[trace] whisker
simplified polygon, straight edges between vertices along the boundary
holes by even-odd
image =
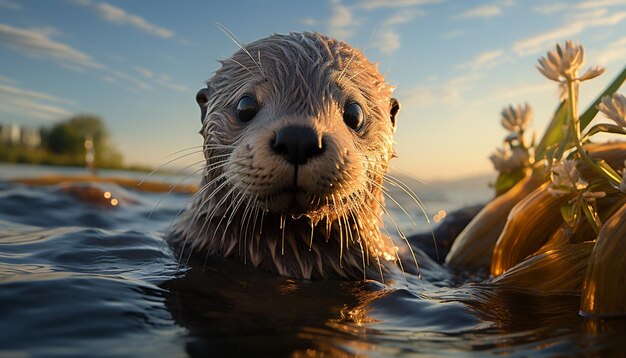
[[[177,214],[170,223],[169,228],[173,225],[175,219],[184,211],[188,204],[204,193],[213,183],[222,179],[227,175],[224,173],[205,184],[185,202],[185,205],[179,210]],[[207,166],[198,170],[205,170],[205,175],[209,175],[212,170],[218,169],[229,163],[225,159],[224,161],[213,163],[216,165]],[[201,203],[199,207],[203,207],[214,194],[210,194],[208,198]],[[195,222],[196,217],[199,212],[196,212],[196,215],[194,215],[192,222]]]
[[[206,168],[202,167],[194,171],[185,177],[176,182],[175,184],[171,185],[167,193],[161,196],[161,197],[153,208],[152,208],[144,222],[144,230],[145,226],[150,219],[157,208],[166,197],[177,187],[183,182],[191,177],[197,173],[204,170]],[[204,162],[205,161],[201,161],[192,164],[178,171],[185,170],[192,166],[194,166]]]
[[[392,222],[397,230],[398,234],[405,242],[413,258],[415,264],[418,271],[418,276],[421,280],[421,275],[418,262],[415,254],[406,236],[393,216],[377,198],[368,190],[362,191],[371,198],[389,218]],[[402,270],[403,274],[406,274],[402,265],[401,259],[397,251],[398,250],[394,250],[400,266]],[[343,173],[347,176],[353,179],[348,173]]]
[[[368,71],[372,68],[377,66],[377,64],[375,63],[359,71],[350,77],[349,76],[348,81],[350,81],[361,74]]]
[[[206,149],[233,149],[237,146],[229,145],[225,145],[213,144],[211,145],[205,144],[201,145],[198,145],[185,148],[174,152],[167,155],[167,157],[170,157],[177,154],[194,149],[201,149],[199,148]],[[198,151],[198,153],[203,153],[203,151]]]
[[[425,181],[419,178],[410,172],[404,169],[397,167],[393,166],[389,168],[395,171],[400,171],[405,174],[409,176],[413,179],[424,185],[428,185]],[[386,174],[390,175],[389,173]]]
[[[159,166],[144,177],[138,184],[138,186],[140,186],[149,178],[155,173],[164,167],[171,163],[194,154],[199,154],[196,152],[191,152],[193,153],[188,153],[180,156],[176,158],[170,160],[163,164]]]
[[[238,194],[231,202],[220,219],[217,225],[214,229],[211,239],[207,242],[208,246],[214,240],[217,233],[221,224],[226,217],[227,214],[232,206],[238,198]],[[224,195],[220,201],[214,208],[219,208],[227,198],[229,198],[236,189],[237,188],[233,186],[228,194]],[[203,272],[206,268],[206,264],[211,250],[207,250],[205,257],[203,268]],[[206,224],[212,219],[208,214],[205,222],[201,228],[200,233],[202,233]]]
[[[263,77],[266,78],[266,76],[259,62],[257,62],[247,49],[245,47],[229,29],[224,25],[216,21],[216,25],[236,44],[245,52],[257,67],[260,71]]]
[[[341,82],[342,79],[345,75],[348,67],[353,60],[357,53],[357,51],[354,51],[352,55],[346,64],[343,68],[341,73],[337,80],[337,82]],[[373,37],[377,30],[378,26],[375,26],[371,33],[366,45],[362,50],[366,50],[369,46],[373,38]]]
[[[260,78],[246,66],[240,62],[230,57],[226,57],[224,56],[221,58],[224,58],[226,60],[231,61],[235,63],[247,71],[252,75],[258,79],[256,80],[260,80]]]
[[[406,193],[417,205],[421,211],[429,227],[433,241],[437,258],[440,261],[440,257],[438,247],[432,224],[426,210],[425,206],[419,197],[404,183],[398,179],[388,174],[383,176],[383,180],[397,187]]]
[[[369,183],[381,190],[382,193],[388,198],[393,201],[396,206],[401,209],[401,210],[416,227],[417,225],[416,221],[413,218],[404,208],[391,194],[388,189],[372,180],[370,180]]]
[[[223,187],[229,184],[229,179],[224,172],[223,174],[214,179],[212,182],[224,176],[227,179],[215,189],[203,200],[198,209],[194,214],[191,221],[193,225],[196,223],[200,215],[202,215],[202,210],[199,209],[205,207],[208,202],[212,199],[214,195],[220,191]],[[204,223],[199,230],[198,235],[202,235],[204,227],[211,218],[211,216],[218,206],[216,204],[206,215],[206,219]],[[183,252],[188,239],[187,235],[183,243],[180,260],[182,261],[182,252]],[[211,183],[207,183],[203,188],[209,188],[211,185]],[[193,246],[188,257],[187,262],[189,261],[191,255],[191,251],[193,251]],[[196,242],[194,241],[192,245]]]

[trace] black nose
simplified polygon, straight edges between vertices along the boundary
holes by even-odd
[[[325,149],[320,136],[310,127],[298,126],[287,126],[277,131],[272,147],[275,152],[285,157],[288,162],[294,165],[304,165],[308,160],[320,155],[324,152]]]

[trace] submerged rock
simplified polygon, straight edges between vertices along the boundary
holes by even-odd
[[[480,211],[484,207],[484,203],[459,209],[448,214],[439,226],[432,232],[426,232],[413,235],[408,238],[410,243],[423,251],[434,260],[440,263],[443,263],[455,239]]]

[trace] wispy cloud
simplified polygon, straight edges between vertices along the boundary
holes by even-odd
[[[447,108],[451,106],[458,105],[464,102],[463,94],[473,88],[473,83],[482,77],[476,73],[470,73],[451,78],[445,81],[422,83],[416,85],[411,88],[399,92],[398,96],[403,104],[421,109],[441,105]]]
[[[619,23],[626,19],[626,11],[614,12],[609,12],[604,9],[599,10],[575,14],[572,18],[567,20],[565,24],[557,28],[517,41],[513,45],[513,51],[519,55],[526,55],[536,53],[548,47],[547,45],[573,36],[589,28],[611,26]]]
[[[601,65],[606,66],[611,63],[617,61],[623,61],[626,57],[626,36],[620,39],[612,42],[605,48],[595,52],[594,55],[594,63]]]
[[[359,31],[367,14],[375,10],[383,8],[388,9],[398,9],[397,11],[385,19],[379,21],[372,35],[371,40],[366,46],[374,48],[386,54],[391,54],[401,48],[401,39],[396,27],[409,22],[419,16],[423,16],[425,11],[414,8],[419,5],[442,2],[439,0],[393,0],[389,1],[379,0],[371,0],[357,3],[349,6],[342,3],[341,0],[330,0],[331,15],[327,21],[318,21],[310,18],[301,20],[301,22],[305,22],[312,25],[322,23],[326,23],[328,27],[328,31],[331,36],[337,37],[345,40],[349,39]]]
[[[52,61],[62,67],[74,71],[84,73],[90,70],[94,70],[104,75],[99,78],[108,83],[120,82],[111,80],[116,79],[131,85],[130,89],[134,91],[145,90],[152,90],[154,86],[131,75],[97,62],[89,55],[66,44],[53,40],[49,36],[60,33],[53,28],[37,29],[20,29],[4,24],[0,24],[0,46],[4,46],[30,57]],[[175,91],[185,91],[187,87],[173,83],[169,80],[164,80],[165,76],[153,78],[154,83]],[[146,77],[147,72],[139,73]]]
[[[439,35],[441,38],[453,38],[462,36],[466,34],[468,32],[465,30],[452,30],[443,33]]]
[[[458,69],[469,69],[475,71],[477,71],[494,66],[501,63],[505,61],[505,55],[503,50],[496,50],[484,52],[475,57],[468,62],[462,63],[457,66]]]
[[[580,9],[588,9],[608,7],[613,6],[626,5],[626,0],[586,0],[576,6]]]
[[[571,5],[564,3],[559,3],[552,2],[548,3],[535,6],[532,9],[533,12],[541,14],[550,14],[562,11],[568,9]]]
[[[150,79],[155,77],[155,73],[149,70],[142,67],[137,66],[133,68],[140,74],[145,77]]]
[[[23,89],[18,87],[0,84],[0,111],[2,112],[23,115],[33,118],[44,120],[55,120],[69,116],[73,113],[57,105],[59,104],[73,104],[74,102],[69,100],[57,97],[46,93]]]
[[[357,7],[363,8],[368,10],[372,10],[382,8],[403,8],[416,6],[430,4],[434,4],[443,2],[446,0],[367,0],[359,3]]]
[[[4,95],[16,96],[36,100],[40,100],[51,101],[60,103],[71,104],[75,103],[75,102],[61,98],[51,95],[40,92],[33,91],[21,89],[17,87],[6,85],[0,84],[0,92]]]
[[[169,54],[163,53],[159,53],[159,57],[160,57],[170,63],[178,65],[180,63],[179,60],[178,60]]]
[[[134,69],[145,78],[151,82],[159,86],[167,88],[171,90],[181,92],[185,92],[189,91],[189,87],[179,84],[173,83],[171,77],[166,75],[156,73],[148,69],[142,67],[136,66]]]
[[[367,18],[368,14],[380,9],[395,10],[395,12],[385,19],[377,20],[377,25],[372,27],[374,31],[370,42],[365,46],[375,48],[386,54],[395,53],[401,46],[401,39],[396,27],[409,22],[426,13],[422,10],[415,7],[422,5],[442,2],[445,0],[367,0],[347,5],[338,0],[330,0],[330,6],[331,12],[328,20],[318,20],[310,18],[301,19],[301,22],[309,26],[320,24],[327,24],[329,35],[346,40],[349,39],[358,32]]]
[[[170,82],[159,79],[158,78],[155,82],[160,85],[164,87],[173,91],[182,92],[189,92],[190,90],[187,86],[180,84]]]
[[[526,95],[541,92],[551,92],[558,93],[558,88],[554,84],[554,82],[542,81],[541,83],[531,84],[508,84],[504,86],[498,86],[491,91],[492,95],[487,98],[492,99],[496,99],[504,101],[514,101],[518,100]]]
[[[467,19],[484,18],[488,18],[500,15],[503,13],[501,8],[496,5],[483,5],[471,8],[465,11],[458,16],[460,18]]]
[[[23,7],[19,4],[8,0],[0,0],[0,8],[2,8],[12,10],[21,10],[22,8]]]
[[[128,89],[134,92],[145,90],[153,90],[153,86],[143,81],[138,79],[133,76],[118,70],[113,69],[109,69],[108,71],[110,75],[114,78],[123,80],[131,85]]]
[[[351,38],[360,23],[355,18],[353,14],[353,10],[349,7],[341,3],[341,0],[331,0],[330,4],[331,8],[331,14],[328,23],[329,32],[334,36],[345,39]]]
[[[626,46],[626,37],[624,37],[611,43],[611,46]]]
[[[4,46],[12,49],[31,57],[49,59],[61,64],[68,63],[85,68],[100,68],[103,66],[96,62],[88,55],[68,45],[54,40],[50,38],[50,32],[18,28],[4,24],[0,24],[0,46]]]
[[[300,23],[306,26],[314,26],[318,24],[319,22],[319,21],[313,18],[302,18],[304,19],[300,19]]]
[[[425,13],[423,10],[409,9],[400,11],[393,15],[383,21],[383,26],[394,26],[404,24],[409,22],[413,20],[417,17],[425,15]]]
[[[381,21],[381,25],[380,26],[373,35],[370,46],[377,49],[383,53],[389,55],[395,52],[401,48],[401,38],[399,33],[396,29],[396,27],[409,22],[419,16],[423,16],[425,12],[414,9],[404,9],[392,15],[386,19]]]
[[[387,29],[382,29],[377,32],[372,40],[371,46],[377,49],[386,54],[390,54],[396,51],[401,47],[400,36],[397,32],[389,28],[385,28]]]
[[[93,8],[98,14],[102,18],[110,22],[121,25],[128,25],[136,28],[148,34],[163,38],[174,38],[175,32],[171,30],[154,24],[142,17],[129,13],[123,9],[104,2],[95,2],[91,0],[75,0],[74,2],[77,4]]]
[[[0,75],[0,82],[2,82],[6,84],[15,84],[18,82],[10,78]]]
[[[118,81],[113,77],[108,75],[104,75],[100,77],[101,80],[105,82],[111,83],[115,83]]]

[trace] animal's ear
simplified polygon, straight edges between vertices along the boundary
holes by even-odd
[[[200,90],[199,90],[196,95],[196,101],[200,107],[201,111],[201,119],[200,117],[201,122],[203,122],[206,116],[207,112],[207,104],[212,93],[211,89],[209,88],[204,88]]]
[[[396,126],[396,116],[400,109],[400,105],[399,101],[395,98],[391,98],[390,103],[390,117],[392,124],[395,129]]]

